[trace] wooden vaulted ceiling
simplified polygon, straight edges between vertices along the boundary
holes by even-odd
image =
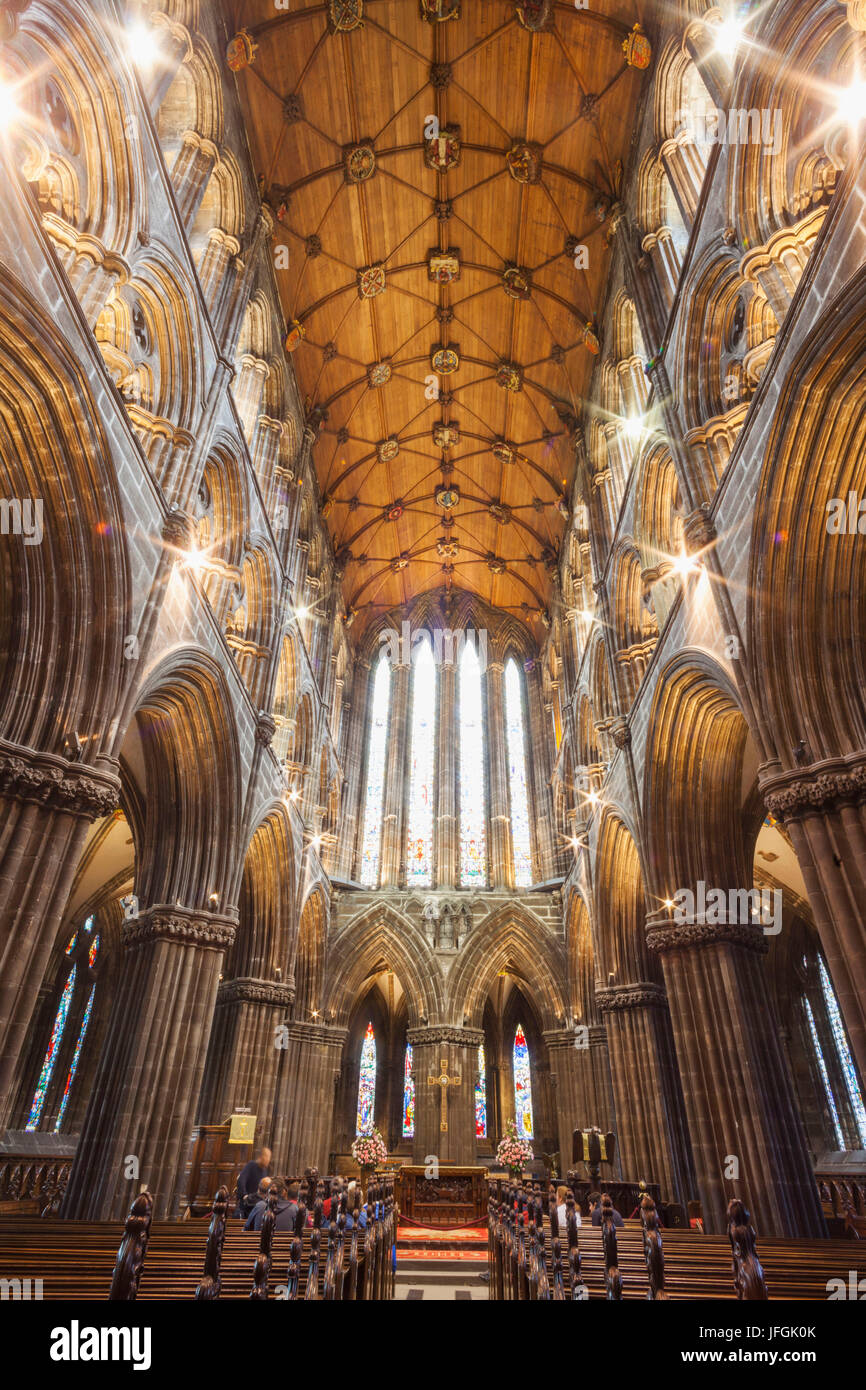
[[[627,2],[593,0],[593,9],[552,2],[544,30],[527,28],[512,0],[462,0],[457,17],[428,23],[418,0],[365,0],[359,27],[334,31],[358,5],[291,2],[291,9],[275,13],[274,0],[237,0],[228,6],[230,33],[246,27],[258,48],[251,65],[236,74],[252,152],[266,198],[279,215],[274,245],[288,247],[290,268],[277,272],[286,316],[304,331],[291,357],[308,414],[320,425],[314,453],[325,513],[343,574],[345,600],[360,624],[430,588],[468,589],[537,626],[550,603],[557,549],[567,520],[564,493],[574,466],[569,434],[594,367],[585,327],[600,314],[609,259],[605,215],[621,182],[645,75],[627,64],[622,45],[638,16]],[[459,275],[447,283],[430,277],[429,254],[453,252],[459,258]],[[444,140],[459,131],[459,156],[444,173],[427,165],[435,154],[450,162],[455,147],[428,143],[434,115]],[[430,356],[441,345],[460,354],[456,372],[436,374]],[[382,266],[384,290],[362,298],[360,272]],[[502,363],[519,368],[520,390],[508,390],[496,380]],[[456,426],[460,439],[445,448],[435,426]],[[574,268],[575,243],[587,247],[588,268]],[[391,368],[386,384],[373,384],[376,363]],[[460,495],[450,510],[441,505],[442,488]]]

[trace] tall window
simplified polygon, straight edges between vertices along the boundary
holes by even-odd
[[[485,1138],[487,1134],[486,1077],[486,1064],[484,1044],[482,1042],[478,1049],[478,1074],[475,1086],[475,1121],[477,1138]]]
[[[407,1044],[405,1052],[404,1071],[403,1108],[402,1135],[406,1137],[413,1137],[415,1130],[415,1083],[413,1073],[413,1050],[411,1044]]]
[[[460,883],[468,887],[487,887],[486,820],[481,670],[474,641],[463,644],[459,670],[460,790]]]
[[[838,1113],[830,1082],[822,1047],[820,1043],[812,1009],[809,1000],[804,995],[803,1002],[817,1063],[822,1080],[829,1111],[834,1128],[837,1144],[840,1150],[844,1148],[844,1141]]]
[[[30,1132],[37,1128],[42,1113],[49,1084],[53,1073],[64,1031],[74,990],[77,967],[73,966],[65,985],[59,1004],[36,1090],[25,1129]]]
[[[510,657],[505,668],[505,704],[512,841],[516,887],[529,887],[533,882],[529,811],[526,770],[523,709],[520,674],[515,660]]]
[[[433,837],[433,795],[435,762],[436,666],[429,641],[423,640],[414,652],[412,688],[411,766],[406,857],[408,886],[428,886],[432,884]]]
[[[376,1045],[372,1022],[369,1022],[363,1042],[361,1052],[356,1131],[356,1136],[371,1132],[374,1122],[374,1114],[376,1083]]]
[[[384,653],[380,658],[374,679],[368,751],[367,776],[367,789],[362,846],[360,880],[366,887],[378,886],[383,814],[384,782],[391,673],[387,658]]]
[[[54,1126],[55,1132],[60,1130],[65,1115],[92,1013],[95,991],[92,973],[96,964],[100,941],[99,935],[93,935],[94,918],[90,916],[86,921],[82,930],[74,934],[66,947],[65,955],[74,961],[66,980],[60,999],[25,1127],[27,1131],[36,1131],[42,1119],[49,1090],[56,1068],[70,1015],[81,1019]],[[81,1015],[81,1005],[89,982],[90,987],[86,1005]]]
[[[513,1066],[515,1097],[516,1129],[519,1137],[533,1138],[533,1120],[529,1052],[522,1025],[518,1024],[515,1036],[513,1052]]]
[[[819,954],[818,962],[822,991],[828,1012],[835,1045],[862,1145],[866,1149],[866,1113],[855,1067],[851,1054],[844,1025],[830,978],[823,960]]]

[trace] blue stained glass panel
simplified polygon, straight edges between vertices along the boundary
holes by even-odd
[[[486,1079],[486,1060],[483,1042],[478,1049],[478,1075],[475,1086],[475,1112],[476,1138],[485,1138],[487,1134]]]
[[[819,955],[818,961],[822,990],[829,1015],[835,1044],[858,1129],[862,1147],[866,1148],[866,1113],[855,1066],[851,1054],[844,1025],[830,978],[823,960]]]
[[[91,1016],[96,986],[94,984],[91,989],[64,1089],[64,1091],[55,1126],[55,1132],[60,1130],[68,1103],[80,1056]]]
[[[522,1025],[518,1025],[515,1036],[513,1052],[513,1065],[515,1096],[516,1124],[518,1136],[522,1138],[533,1138],[533,1120],[529,1052]]]
[[[415,1083],[413,1073],[413,1050],[411,1044],[407,1044],[405,1052],[404,1071],[403,1110],[402,1135],[406,1137],[413,1137],[415,1132]]]
[[[482,685],[480,664],[474,642],[465,641],[459,667],[460,791],[460,882],[463,887],[487,887],[486,821]]]
[[[383,814],[384,783],[391,676],[389,663],[384,653],[378,663],[374,679],[368,751],[367,787],[362,845],[360,878],[364,886],[378,887]]]
[[[356,1136],[371,1132],[374,1122],[374,1115],[376,1080],[376,1044],[372,1022],[369,1022],[362,1046],[360,1068],[356,1130]]]
[[[505,666],[505,703],[512,841],[516,887],[529,887],[533,882],[529,809],[527,785],[523,709],[520,676],[516,662],[512,657]]]
[[[74,989],[77,968],[73,966],[68,978],[59,1004],[52,1031],[26,1125],[24,1130],[32,1131],[37,1128],[44,1104],[47,1091],[55,1065]]]
[[[822,1079],[830,1113],[836,1136],[838,1146],[840,1150],[844,1148],[843,1137],[837,1109],[830,1084],[829,1077],[812,1010],[808,999],[804,996],[803,1001],[816,1059]]]
[[[435,750],[436,688],[437,671],[430,643],[424,639],[413,654],[411,749],[411,766],[406,853],[407,884],[428,887],[432,882]]]

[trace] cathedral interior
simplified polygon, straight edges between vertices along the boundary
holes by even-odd
[[[184,1215],[195,1137],[245,1115],[278,1173],[357,1174],[354,1141],[375,1126],[394,1169],[430,1164],[503,1174],[497,1145],[509,1131],[530,1143],[529,1176],[563,1178],[577,1130],[616,1135],[603,1179],[648,1183],[661,1207],[699,1214],[706,1235],[727,1235],[731,1202],[742,1201],[761,1239],[817,1241],[866,1227],[866,173],[866,2],[855,0],[730,4],[725,0],[328,0],[0,0],[0,959],[0,1212],[36,1199],[26,1179],[53,1163],[57,1220],[121,1223],[145,1188],[157,1222]]]

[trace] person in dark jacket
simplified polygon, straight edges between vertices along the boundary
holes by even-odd
[[[275,1232],[294,1232],[297,1226],[299,1185],[295,1183],[287,1185],[284,1179],[276,1179],[274,1183],[278,1194],[275,1210],[276,1214]],[[262,1223],[268,1205],[266,1200],[258,1203],[249,1216],[244,1227],[245,1231],[260,1231]]]
[[[592,1226],[601,1226],[602,1220],[601,1194],[597,1191],[588,1193],[588,1199],[591,1221]],[[624,1226],[624,1220],[620,1213],[614,1208],[613,1211],[613,1224],[615,1228],[620,1228]]]
[[[262,1179],[268,1175],[271,1158],[271,1149],[263,1147],[255,1157],[247,1162],[237,1179],[237,1197],[236,1216],[247,1217],[259,1201],[258,1189]]]

